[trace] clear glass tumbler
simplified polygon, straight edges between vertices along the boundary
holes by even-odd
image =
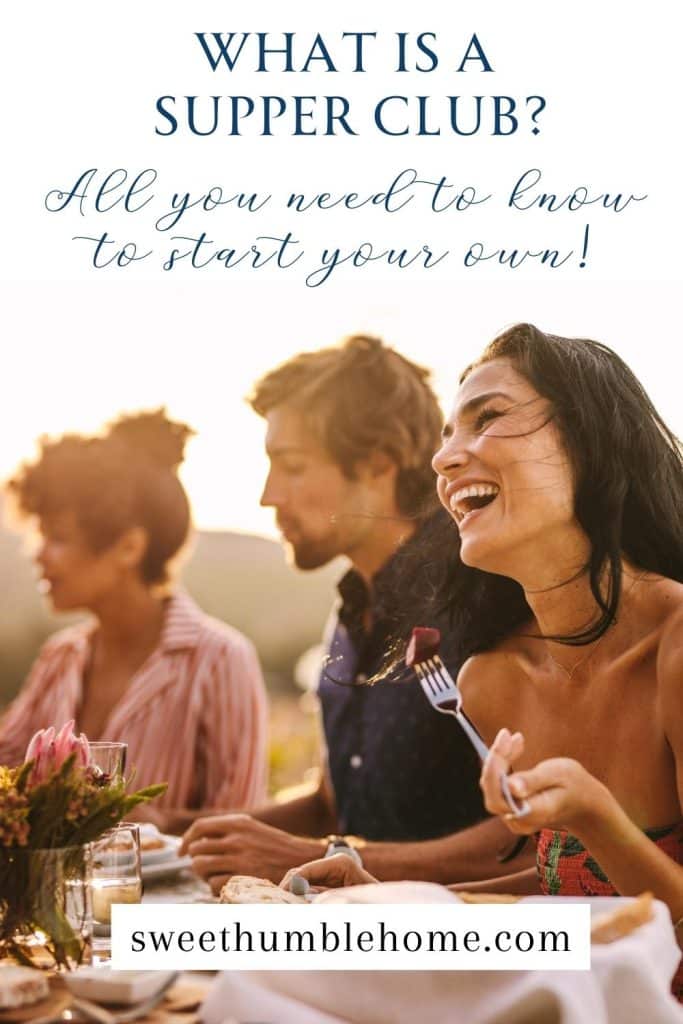
[[[119,903],[140,903],[142,895],[139,825],[127,822],[121,822],[93,843],[93,858],[91,882],[92,898],[92,913],[94,929],[93,950],[100,953],[109,947],[112,905]]]
[[[127,750],[127,743],[110,741],[94,741],[89,744],[90,750],[90,764],[96,769],[102,784],[106,784],[110,781],[123,778],[125,773]]]

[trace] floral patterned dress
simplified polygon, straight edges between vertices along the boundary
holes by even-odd
[[[599,865],[578,839],[566,831],[545,829],[537,834],[537,865],[542,892],[547,895],[598,897],[619,895]],[[671,826],[646,830],[645,834],[664,852],[677,863],[683,864],[683,821]],[[683,964],[681,962],[672,983],[672,992],[683,1003]]]

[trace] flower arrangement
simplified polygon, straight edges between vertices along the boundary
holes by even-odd
[[[38,732],[30,741],[23,764],[15,768],[0,767],[0,955],[11,955],[23,962],[30,961],[23,938],[39,932],[56,966],[71,967],[83,959],[85,923],[69,921],[77,883],[83,888],[90,843],[127,816],[134,807],[163,793],[167,785],[159,784],[128,794],[124,778],[110,779],[89,763],[89,745],[85,735],[75,736],[73,720],[56,732],[53,727]]]

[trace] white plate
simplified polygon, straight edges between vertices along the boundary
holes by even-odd
[[[191,867],[192,859],[189,855],[184,857],[175,857],[150,864],[142,862],[141,872],[143,881],[152,881],[171,876]]]
[[[174,837],[169,837],[170,841],[164,843],[163,847],[156,848],[148,851],[141,851],[140,862],[142,867],[149,866],[177,859],[177,850],[181,839]],[[96,863],[106,867],[112,867],[117,864],[123,868],[133,865],[135,858],[133,852],[124,852],[110,853],[98,851],[96,857]]]
[[[97,1002],[127,1005],[133,1004],[152,996],[162,988],[174,972],[168,971],[115,971],[106,967],[82,967],[71,972],[67,972],[62,976],[68,988],[75,996]]]
[[[142,866],[168,860],[172,860],[176,857],[178,847],[181,842],[181,837],[161,833],[153,826],[144,823],[140,828],[141,845],[140,856]],[[97,852],[97,859],[105,866],[117,862],[122,865],[126,865],[133,860],[134,855],[132,851],[122,850],[115,852],[107,852],[105,848]],[[143,848],[144,841],[151,839],[163,845],[147,850]]]

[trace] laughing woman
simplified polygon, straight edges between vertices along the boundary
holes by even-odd
[[[479,611],[493,610],[499,575],[514,581],[498,640],[466,663],[460,677],[465,706],[489,743],[496,739],[482,779],[489,810],[504,815],[513,832],[538,833],[540,881],[543,891],[570,895],[633,894],[648,888],[668,904],[676,922],[683,914],[683,717],[680,712],[683,687],[683,466],[679,444],[660,419],[635,377],[614,353],[595,342],[553,337],[521,324],[497,338],[465,374],[436,458],[439,497],[457,522],[462,563],[477,570],[470,578],[480,590]],[[511,819],[499,788],[500,773],[514,766],[510,789],[530,804],[528,814]]]
[[[661,420],[634,375],[614,353],[595,342],[548,336],[530,325],[518,325],[497,338],[464,376],[435,461],[440,499],[457,523],[462,563],[475,569],[470,582],[479,588],[478,613],[494,615],[498,576],[514,581],[499,639],[465,663],[460,679],[466,710],[493,748],[481,777],[488,809],[503,816],[513,832],[536,834],[541,891],[568,896],[636,894],[648,889],[668,905],[675,924],[683,917],[683,467],[680,445]],[[523,817],[511,817],[501,793],[500,774],[513,768],[509,788],[530,807]]]
[[[458,525],[461,564],[451,582],[449,597],[460,629],[469,631],[472,655],[459,674],[465,709],[493,749],[481,776],[488,810],[503,817],[513,832],[536,835],[539,891],[570,896],[652,893],[668,905],[674,922],[681,924],[683,908],[683,465],[680,445],[662,421],[632,372],[610,349],[591,341],[555,337],[522,323],[496,338],[463,376],[435,463],[440,499]],[[509,788],[529,805],[524,817],[510,817],[500,786],[500,775],[512,769]],[[323,867],[309,873],[310,880],[330,884]],[[363,880],[347,865],[346,883]]]
[[[119,418],[100,436],[67,435],[54,441],[44,440],[38,461],[24,465],[8,486],[22,514],[35,520],[42,541],[36,560],[49,601],[56,611],[87,610],[91,620],[58,633],[46,642],[20,695],[0,719],[0,764],[20,762],[33,731],[72,720],[92,739],[128,742],[128,766],[134,768],[137,787],[162,779],[170,785],[153,810],[157,824],[167,830],[182,830],[199,813],[213,808],[243,808],[262,800],[265,780],[266,704],[259,664],[251,643],[234,629],[207,616],[172,581],[172,566],[190,531],[189,502],[177,474],[191,430],[158,411]]]

